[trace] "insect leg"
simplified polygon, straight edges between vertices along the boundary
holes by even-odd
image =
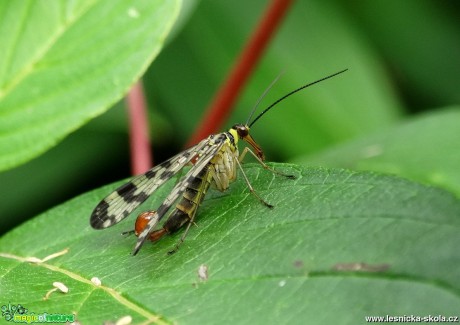
[[[246,182],[251,193],[263,204],[269,208],[273,208],[274,206],[268,203],[259,196],[250,183],[243,169],[239,160],[235,160],[242,173],[242,175]]]
[[[262,161],[249,147],[245,147],[243,151],[239,157],[238,160],[240,162],[244,159],[245,155],[249,152],[263,167],[265,169],[277,175],[279,175],[290,179],[294,179],[297,177],[294,175],[285,174],[274,169],[269,166]]]
[[[192,216],[189,221],[185,230],[181,237],[172,250],[168,251],[168,255],[170,255],[174,254],[178,250],[180,246],[184,241],[192,224],[195,224],[194,220],[196,213],[197,209],[195,209]]]

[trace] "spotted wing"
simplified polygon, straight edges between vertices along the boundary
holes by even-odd
[[[197,161],[182,180],[176,185],[162,203],[138,237],[136,245],[133,251],[133,255],[136,255],[142,246],[149,234],[155,227],[169,210],[175,201],[180,198],[189,185],[206,166],[210,161],[222,147],[225,143],[226,137],[223,133],[218,135],[212,140],[207,139],[208,141],[201,151]]]
[[[90,220],[90,225],[96,229],[101,229],[109,227],[119,222],[129,215],[132,211],[148,198],[151,194],[179,171],[189,162],[202,151],[206,144],[206,140],[202,140],[199,144],[180,153],[143,174],[135,177],[128,182],[117,189],[100,202],[93,211]]]

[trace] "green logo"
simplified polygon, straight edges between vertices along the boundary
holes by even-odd
[[[7,321],[15,323],[28,323],[26,324],[35,323],[64,323],[68,322],[71,323],[75,322],[76,314],[62,314],[54,313],[56,314],[42,313],[38,314],[33,312],[29,312],[29,310],[20,304],[16,305],[9,304],[1,306],[2,317]]]

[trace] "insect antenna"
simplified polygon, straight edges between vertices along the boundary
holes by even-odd
[[[284,72],[283,70],[276,78],[275,78],[265,90],[262,94],[258,99],[251,112],[245,124],[245,125],[249,125],[248,124],[257,108],[261,101],[276,82],[277,82]]]
[[[250,127],[267,112],[276,105],[280,102],[297,92],[315,84],[333,77],[344,72],[348,70],[349,69],[345,69],[315,81],[302,86],[290,92],[277,100],[260,113],[248,126]],[[254,110],[254,108],[252,113],[251,111],[251,117],[253,114]],[[271,88],[271,84],[270,86],[267,90]],[[266,92],[267,91],[265,91],[264,96]],[[277,80],[276,78],[275,81]]]

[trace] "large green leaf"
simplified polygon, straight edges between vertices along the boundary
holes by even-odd
[[[418,181],[443,187],[456,193],[460,196],[460,153],[459,149],[460,139],[460,107],[456,106],[442,111],[425,114],[384,131],[351,141],[324,151],[312,156],[302,157],[294,160],[298,163],[313,166],[323,166],[349,168],[356,170],[370,170],[394,174]]]
[[[136,257],[130,255],[136,238],[122,238],[119,232],[132,228],[132,220],[102,231],[91,230],[88,223],[90,213],[99,200],[109,193],[117,184],[105,187],[79,197],[44,214],[5,235],[0,241],[0,302],[23,305],[34,313],[76,313],[81,324],[99,324],[106,320],[114,321],[125,315],[133,316],[133,322],[208,324],[219,322],[260,324],[265,323],[362,324],[366,315],[457,315],[460,305],[460,236],[460,201],[448,192],[397,178],[370,173],[318,168],[306,169],[292,165],[273,165],[278,169],[296,175],[297,181],[276,177],[257,166],[246,166],[248,177],[262,196],[276,207],[271,210],[261,205],[248,191],[243,180],[239,180],[225,193],[210,192],[199,213],[197,227],[193,227],[181,249],[171,257],[166,255],[182,234],[167,237],[154,245],[147,243]],[[47,301],[41,300],[54,281],[61,281],[70,289],[69,294],[53,293]],[[33,264],[26,257],[43,257],[69,247],[69,253],[43,263]],[[155,208],[174,183],[166,185],[143,209]],[[208,280],[199,280],[197,272],[201,264],[208,266]],[[89,281],[93,277],[101,278],[103,284],[99,287]]]
[[[178,13],[178,1],[154,0],[141,0],[134,2],[118,0],[41,1],[4,1],[0,3],[0,30],[2,49],[0,55],[0,170],[4,170],[25,162],[43,152],[93,117],[103,113],[115,102],[120,99],[145,70],[159,50]]]

